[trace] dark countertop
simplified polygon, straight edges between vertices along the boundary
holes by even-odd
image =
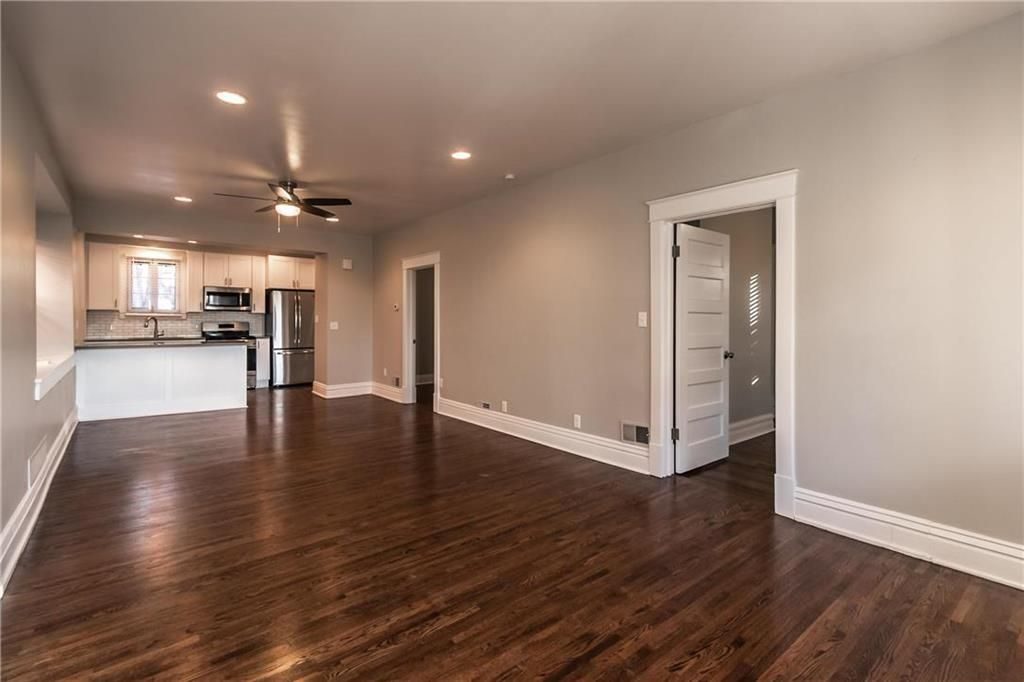
[[[163,337],[156,339],[145,337],[141,338],[123,338],[87,339],[75,345],[75,350],[88,349],[133,348],[189,347],[201,346],[238,345],[243,345],[247,342],[243,339],[220,341],[209,343],[202,337]]]

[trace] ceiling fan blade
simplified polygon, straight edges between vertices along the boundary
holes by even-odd
[[[335,214],[312,205],[304,201],[299,203],[299,207],[305,212],[325,218],[335,216]]]
[[[268,183],[268,186],[275,195],[277,197],[283,200],[291,202],[298,202],[299,200],[297,196],[289,189],[279,184],[272,183]]]
[[[219,196],[235,198],[251,199],[256,200],[266,201],[268,197],[257,197],[253,196],[232,194],[222,193],[212,193],[216,196]]]
[[[271,204],[269,205],[256,210],[255,212],[257,213],[266,212],[273,210],[275,208],[276,204]]]
[[[349,199],[345,198],[304,198],[303,201],[309,204],[324,206],[349,206],[353,204]]]

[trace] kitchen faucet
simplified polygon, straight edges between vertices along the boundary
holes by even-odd
[[[152,320],[154,326],[153,339],[155,340],[164,335],[164,333],[159,331],[159,320],[155,316],[151,316],[146,318],[144,322],[144,328],[148,328],[150,320]]]

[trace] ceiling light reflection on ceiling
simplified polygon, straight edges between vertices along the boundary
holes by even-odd
[[[196,244],[199,243],[195,240],[187,240],[187,243],[190,244]]]
[[[244,105],[248,100],[241,94],[229,91],[220,91],[216,93],[216,97],[222,102],[234,105]]]
[[[336,217],[327,217],[324,219],[328,222],[336,223],[340,220],[339,218],[335,216]]]
[[[185,203],[192,203],[193,199],[187,196],[178,195],[180,196],[174,196],[174,200],[178,202]]]
[[[280,215],[286,217],[296,217],[302,211],[299,207],[293,204],[281,202],[275,205],[275,211]]]
[[[134,238],[141,239],[145,238],[144,235],[140,234],[134,234],[132,235]]]
[[[458,160],[466,160],[471,159],[472,155],[469,151],[463,150],[458,150],[451,153],[451,158]]]

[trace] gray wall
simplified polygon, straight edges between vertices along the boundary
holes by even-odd
[[[416,375],[433,374],[434,350],[434,268],[426,268],[415,271],[416,281]]]
[[[36,161],[38,157],[66,201],[70,195],[45,133],[39,124],[40,117],[17,65],[4,47],[0,75],[0,105],[3,124],[0,128],[0,144],[2,148],[2,211],[0,215],[0,523],[4,528],[27,491],[27,462],[31,454],[41,447],[48,449],[74,408],[74,370],[65,376],[41,401],[34,401],[36,354],[35,246],[36,242]]]
[[[76,225],[89,234],[125,237],[137,232],[172,239],[184,243],[189,239],[198,239],[205,250],[220,247],[283,254],[317,254],[317,314],[316,347],[327,351],[317,353],[315,379],[328,385],[368,381],[371,363],[372,344],[373,256],[372,240],[368,236],[348,233],[307,220],[302,227],[283,226],[280,234],[271,219],[260,219],[231,221],[191,218],[187,211],[158,209],[119,202],[83,201],[76,204]],[[353,270],[342,269],[343,258],[352,258]],[[329,330],[329,321],[339,322],[339,330]]]
[[[645,201],[791,168],[800,169],[797,205],[796,474],[800,486],[1018,542],[1024,540],[1022,497],[1022,88],[1020,15],[934,47],[765,101],[436,215],[382,236],[375,243],[373,380],[383,381],[382,367],[400,367],[401,319],[390,307],[401,300],[401,258],[438,249],[441,255],[441,349],[445,397],[466,403],[508,399],[515,415],[568,427],[573,411],[583,415],[583,431],[615,438],[619,420],[649,420],[649,336],[636,322],[636,312],[649,309],[649,235]]]
[[[739,213],[702,220],[700,227],[730,235],[730,324],[730,350],[736,354],[729,364],[729,419],[731,423],[774,413],[773,296],[773,246],[772,242],[773,210],[769,208]]]

